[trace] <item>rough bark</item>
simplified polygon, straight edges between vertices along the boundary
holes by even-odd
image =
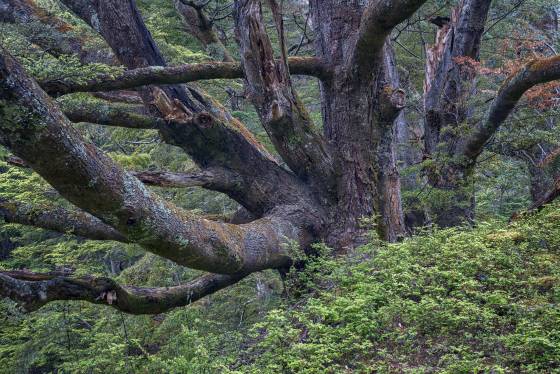
[[[145,184],[162,187],[194,187],[196,186],[218,191],[225,191],[233,189],[235,185],[243,183],[239,176],[225,169],[213,168],[191,173],[176,173],[164,171],[152,171],[132,172],[132,174]]]
[[[317,190],[331,192],[334,178],[333,162],[324,139],[319,133],[312,122],[308,113],[292,86],[286,60],[275,61],[273,49],[262,21],[261,6],[260,2],[255,0],[241,0],[236,2],[236,23],[237,37],[240,44],[241,56],[249,91],[250,99],[254,104],[261,121],[277,151],[290,168],[303,180],[310,180]]]
[[[17,156],[22,158],[66,199],[115,228],[129,240],[138,243],[148,250],[179,263],[193,268],[221,273],[235,273],[285,265],[290,260],[282,249],[282,242],[286,238],[299,239],[301,232],[298,226],[276,217],[268,217],[243,226],[222,224],[192,217],[149,192],[137,179],[125,172],[93,145],[85,143],[79,134],[75,131],[59,109],[34,81],[28,78],[15,60],[2,50],[0,58],[0,142],[8,147]],[[287,208],[282,213],[295,215],[294,208]]]
[[[196,65],[217,78],[216,65],[227,70],[230,77],[244,75],[252,94],[252,100],[271,139],[289,170],[272,158],[241,124],[202,92],[183,84],[194,66],[168,68],[131,0],[62,0],[105,38],[119,60],[130,70],[116,79],[102,77],[75,90],[124,88],[143,85],[139,91],[149,114],[131,109],[138,123],[155,123],[163,139],[184,149],[200,167],[200,171],[189,175],[161,172],[126,173],[96,148],[84,142],[60,110],[5,51],[0,58],[0,140],[56,188],[63,197],[120,233],[124,240],[140,244],[149,251],[185,266],[221,274],[204,277],[190,284],[167,289],[142,289],[117,285],[112,280],[48,275],[0,273],[0,293],[34,309],[49,301],[78,299],[108,304],[130,313],[154,313],[168,310],[226,286],[257,270],[288,267],[292,260],[286,248],[294,242],[306,250],[310,243],[323,240],[340,251],[364,242],[362,219],[375,219],[380,233],[386,240],[396,240],[404,233],[398,172],[395,157],[395,127],[404,104],[405,92],[398,87],[393,53],[386,39],[393,27],[419,7],[423,1],[405,0],[355,1],[311,0],[311,13],[316,36],[317,58],[312,61],[320,62],[323,134],[316,133],[292,86],[283,42],[281,60],[276,60],[262,21],[260,3],[255,0],[239,0],[236,5],[242,61],[240,67],[230,63]],[[450,154],[474,161],[483,146],[528,87],[557,77],[560,70],[555,59],[530,64],[505,83],[492,105],[487,120],[472,131],[473,137],[452,144],[441,126],[457,126],[470,116],[461,109],[463,95],[472,93],[464,78],[473,76],[453,64],[449,71],[442,68],[455,55],[476,58],[486,10],[475,4],[487,0],[463,0],[464,8],[440,35],[440,50],[434,51],[428,68],[427,101],[434,99],[434,121],[427,139],[427,149],[435,150],[442,141]],[[169,187],[197,185],[225,192],[245,207],[230,222],[249,222],[245,224],[214,222],[185,213],[151,193],[137,178],[147,183]],[[135,122],[118,117],[116,112],[103,119],[96,108],[72,112],[72,108],[64,108],[70,118],[108,124]],[[471,169],[460,163],[447,164],[446,179],[467,180]],[[275,1],[270,0],[276,25],[282,42],[282,18]],[[109,104],[108,113],[120,108]],[[451,218],[466,216],[461,210]],[[451,116],[450,107],[461,116]],[[439,68],[444,75],[435,80]],[[148,85],[155,82],[167,86]]]
[[[374,74],[378,63],[382,55],[383,48],[387,37],[391,32],[395,26],[404,21],[414,14],[426,0],[370,0],[363,11],[357,33],[357,39],[355,43],[351,48],[351,55],[348,61],[349,63],[347,69],[348,73],[360,75],[362,79],[366,79]]]
[[[459,128],[467,123],[471,116],[469,110],[468,101],[475,92],[474,80],[476,75],[473,67],[463,60],[479,61],[480,43],[491,0],[462,0],[452,11],[451,17],[443,23],[439,23],[435,43],[426,50],[427,61],[424,87],[425,135],[424,146],[426,154],[435,161],[426,172],[428,181],[432,188],[448,192],[448,201],[434,214],[435,222],[440,226],[446,227],[458,225],[465,221],[472,222],[474,218],[474,199],[469,183],[475,158],[463,158],[460,149],[464,144],[465,136]]]
[[[244,182],[239,188],[226,192],[228,196],[235,200],[257,216],[262,216],[281,204],[300,204],[301,196],[307,194],[305,188],[292,173],[287,171],[262,147],[245,127],[231,116],[224,108],[201,91],[185,85],[171,85],[163,88],[149,87],[142,91],[145,102],[155,113],[166,119],[176,120],[192,118],[192,126],[182,126],[173,121],[160,129],[160,134],[166,142],[180,147],[186,151],[201,169],[212,167],[224,167],[232,170],[240,175]],[[121,63],[130,69],[152,66],[166,66],[165,61],[147,29],[133,0],[120,1],[114,0],[95,2],[88,0],[63,0],[63,3],[100,33],[108,43]]]
[[[325,136],[333,152],[336,172],[339,176],[337,182],[337,199],[332,210],[335,217],[330,241],[337,242],[339,247],[350,246],[361,241],[361,219],[373,217],[382,213],[384,217],[378,223],[379,232],[388,240],[394,240],[405,232],[403,225],[385,226],[389,222],[402,223],[402,210],[400,206],[400,192],[393,186],[380,183],[390,183],[395,179],[389,177],[394,169],[394,157],[380,160],[382,150],[386,151],[392,147],[393,137],[393,121],[398,116],[400,103],[395,107],[390,99],[394,94],[401,95],[397,87],[392,87],[385,73],[387,71],[385,58],[374,59],[375,65],[366,76],[347,69],[348,61],[356,57],[353,46],[357,41],[356,29],[367,29],[369,21],[376,22],[372,17],[368,22],[361,17],[363,9],[360,4],[344,4],[334,1],[310,1],[311,11],[315,31],[318,56],[329,65],[334,73],[332,79],[321,81],[321,94],[323,121]],[[381,171],[379,167],[382,162],[387,170]],[[382,56],[386,52],[372,51]],[[382,198],[388,196],[396,197],[388,200]],[[374,8],[374,1],[369,6]]]

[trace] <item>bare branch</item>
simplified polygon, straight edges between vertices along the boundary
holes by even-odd
[[[247,275],[243,273],[228,275],[209,274],[195,279],[186,284],[172,287],[146,288],[120,285],[110,278],[98,278],[89,276],[75,277],[57,274],[40,274],[23,271],[12,271],[8,272],[0,272],[0,296],[9,298],[17,302],[28,311],[35,311],[50,302],[58,300],[81,300],[96,304],[108,305],[123,312],[131,314],[157,314],[166,312],[174,308],[186,306],[205,296],[237,283]]]
[[[63,208],[54,206],[46,205],[35,206],[30,204],[14,201],[9,201],[5,199],[0,199],[0,218],[3,218],[5,222],[25,225],[37,227],[62,233],[75,235],[94,240],[112,240],[122,242],[127,242],[126,238],[120,233],[97,218],[89,214],[82,211],[69,211]]]
[[[235,186],[243,183],[239,176],[225,169],[217,168],[211,168],[200,171],[191,173],[176,173],[164,171],[149,171],[133,172],[132,174],[145,184],[150,185],[164,187],[193,187],[198,186],[213,190],[232,190]]]
[[[534,60],[529,62],[512,75],[506,79],[499,91],[490,108],[486,119],[477,126],[463,150],[463,155],[470,159],[474,159],[481,153],[484,146],[495,133],[511,112],[524,93],[531,88],[536,85],[560,79],[560,56],[556,56],[550,58]]]
[[[40,83],[43,89],[51,95],[56,96],[77,92],[111,91],[129,89],[150,85],[176,84],[192,82],[201,80],[224,79],[238,79],[244,76],[243,69],[240,63],[228,62],[208,62],[196,64],[188,64],[172,67],[153,66],[129,70],[117,75],[101,75],[86,82],[62,81],[45,81]],[[309,75],[324,78],[330,74],[318,58],[310,57],[292,57],[289,59],[290,71],[294,74]]]

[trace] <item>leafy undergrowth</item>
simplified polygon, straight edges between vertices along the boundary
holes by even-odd
[[[299,280],[315,288],[311,295],[291,307],[272,310],[253,332],[261,338],[251,349],[250,362],[239,368],[239,372],[362,373],[425,372],[467,373],[486,372],[530,372],[539,373],[560,372],[560,210],[556,207],[550,207],[540,214],[509,225],[502,223],[485,223],[472,230],[451,229],[425,233],[395,245],[370,244],[350,258],[335,260],[326,258],[317,260],[310,271],[299,276]]]
[[[274,273],[257,274],[241,283],[193,305],[158,316],[128,316],[107,308],[80,302],[55,303],[29,315],[23,315],[10,303],[0,301],[0,373],[15,373],[338,373],[483,373],[560,373],[560,207],[552,206],[538,214],[510,224],[499,222],[482,223],[473,229],[436,230],[422,233],[401,243],[388,245],[375,241],[351,255],[335,259],[320,255],[304,271],[289,274],[285,287],[288,297],[279,298],[284,288]],[[139,284],[170,284],[189,276],[167,262],[148,255],[120,275],[121,282]],[[318,246],[318,253],[327,253],[328,249]]]

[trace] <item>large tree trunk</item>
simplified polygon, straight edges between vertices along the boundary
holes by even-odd
[[[491,0],[463,0],[454,8],[450,17],[442,23],[437,21],[438,28],[435,43],[426,50],[427,59],[424,92],[425,129],[424,133],[425,151],[433,161],[426,170],[427,180],[438,195],[438,200],[445,200],[432,215],[436,224],[443,227],[450,227],[465,222],[472,222],[474,218],[474,193],[469,187],[474,165],[474,159],[464,159],[461,150],[466,139],[465,132],[461,127],[467,124],[471,116],[471,110],[467,102],[475,92],[475,80],[476,74],[472,62],[479,60],[480,43]]]
[[[124,112],[117,108],[60,108],[5,50],[0,48],[0,141],[80,210],[69,211],[55,207],[36,207],[0,201],[0,214],[8,220],[64,232],[71,226],[80,236],[137,243],[149,251],[180,264],[212,273],[185,285],[166,289],[126,287],[104,278],[18,272],[0,272],[0,295],[12,298],[32,310],[52,300],[82,300],[109,305],[129,313],[157,313],[185,304],[235,283],[251,273],[265,269],[286,269],[295,259],[289,249],[295,244],[305,250],[312,244],[323,240],[341,252],[364,242],[368,223],[375,222],[381,237],[392,242],[404,234],[399,175],[396,167],[395,135],[405,94],[398,86],[393,53],[386,40],[392,29],[414,13],[424,0],[371,0],[365,4],[361,1],[310,0],[317,45],[317,58],[291,60],[286,57],[281,10],[275,0],[268,1],[280,39],[280,59],[276,58],[262,18],[261,1],[239,0],[235,1],[237,34],[241,53],[240,64],[219,62],[168,67],[145,25],[133,0],[62,0],[105,38],[121,63],[131,70],[116,76],[101,75],[89,81],[54,88],[44,81],[42,87],[53,94],[139,87],[148,114],[137,108]],[[447,63],[455,56],[476,56],[486,9],[479,7],[489,0],[464,0],[462,13],[451,30],[453,47],[430,62],[445,74],[429,81],[427,103],[444,91],[447,101],[433,102],[432,122],[427,121],[426,149],[433,153],[442,148],[452,157],[443,170],[428,170],[427,176],[436,189],[454,192],[459,198],[440,217],[440,224],[448,226],[472,217],[472,192],[458,188],[467,186],[475,159],[526,90],[537,84],[560,78],[560,57],[530,62],[506,80],[489,109],[487,117],[471,130],[471,134],[459,142],[442,127],[457,126],[470,117],[460,99],[471,92],[465,80],[473,75]],[[160,172],[128,173],[94,145],[88,144],[72,126],[69,119],[134,128],[157,128],[165,142],[181,147],[202,170],[187,174]],[[281,162],[272,157],[242,125],[201,90],[182,84],[198,79],[237,78],[242,74],[245,78],[252,101]],[[248,212],[225,223],[187,213],[148,190],[144,184],[178,187],[195,185],[223,192],[241,204]],[[321,78],[323,133],[315,126],[292,85],[290,73],[298,71]]]
[[[363,240],[364,226],[361,221],[379,216],[377,223],[380,234],[387,240],[394,241],[405,234],[400,195],[400,182],[396,166],[394,146],[394,121],[402,107],[403,93],[392,85],[387,64],[392,59],[383,57],[393,52],[388,48],[384,48],[382,54],[375,57],[373,70],[363,74],[359,70],[348,72],[345,68],[352,44],[356,42],[356,30],[360,24],[364,6],[357,3],[343,5],[335,1],[311,1],[311,9],[316,35],[317,50],[320,56],[335,72],[333,78],[321,83],[321,97],[324,132],[337,161],[336,168],[338,176],[337,193],[333,200],[333,225],[330,230],[329,243],[338,243],[339,247],[350,246]]]

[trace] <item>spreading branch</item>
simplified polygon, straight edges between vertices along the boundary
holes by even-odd
[[[86,143],[55,104],[39,86],[27,76],[20,65],[4,50],[0,50],[0,142],[5,145],[17,156],[23,159],[65,198],[78,207],[100,219],[122,233],[127,240],[139,244],[151,252],[185,266],[217,273],[233,274],[286,265],[290,260],[283,250],[284,240],[297,240],[300,234],[299,230],[281,217],[270,217],[239,226],[208,221],[189,215],[151,193],[140,181],[123,170],[113,161],[94,146]]]
[[[150,85],[179,84],[203,80],[222,79],[234,79],[243,78],[244,72],[241,64],[233,62],[207,62],[196,64],[188,64],[170,67],[153,66],[128,70],[116,75],[102,74],[85,82],[77,82],[70,80],[45,81],[40,84],[46,92],[53,96],[58,96],[75,92],[112,91],[130,89]],[[291,74],[308,75],[320,78],[328,77],[329,73],[319,58],[311,57],[292,57],[288,60]]]
[[[499,90],[496,97],[493,101],[486,118],[476,128],[466,144],[463,153],[468,159],[475,159],[482,151],[484,146],[496,132],[512,111],[525,92],[536,85],[560,79],[560,56],[555,56],[550,58],[533,60],[529,62],[506,79]]]
[[[186,306],[206,296],[236,283],[242,279],[248,274],[243,273],[228,275],[209,274],[195,279],[183,285],[171,287],[149,288],[126,286],[121,285],[109,278],[87,276],[83,277],[74,277],[61,274],[39,274],[26,271],[10,271],[8,272],[0,272],[0,296],[9,298],[15,301],[28,311],[34,311],[50,302],[60,300],[81,300],[96,304],[108,305],[120,311],[135,315],[164,313],[174,308]]]
[[[71,234],[94,240],[112,240],[122,242],[127,242],[127,239],[120,233],[97,218],[89,214],[82,211],[69,211],[61,207],[46,205],[37,205],[4,199],[0,199],[0,216],[5,222],[37,227],[66,234]]]
[[[239,176],[225,169],[215,168],[211,168],[191,173],[177,173],[165,171],[147,171],[133,172],[132,174],[145,184],[162,187],[202,187],[213,190],[230,190],[235,188],[235,186],[243,183]]]
[[[108,126],[122,127],[136,129],[160,129],[169,122],[161,118],[150,115],[142,114],[142,110],[132,110],[135,108],[125,105],[115,104],[91,101],[73,102],[63,102],[59,105],[67,118],[73,122],[82,122]]]
[[[200,168],[217,167],[227,168],[239,174],[245,183],[238,189],[226,192],[228,196],[236,201],[256,216],[261,217],[282,204],[294,204],[300,201],[301,196],[309,193],[293,174],[286,170],[247,129],[218,103],[198,88],[183,85],[151,86],[140,89],[143,101],[150,111],[165,119],[192,119],[187,127],[176,121],[170,121],[159,130],[162,139],[169,144],[182,148]],[[134,0],[106,0],[102,1],[82,0],[61,0],[64,4],[93,28],[98,31],[112,48],[120,62],[129,69],[145,68],[151,66],[159,66],[165,69],[166,62],[145,25]]]

